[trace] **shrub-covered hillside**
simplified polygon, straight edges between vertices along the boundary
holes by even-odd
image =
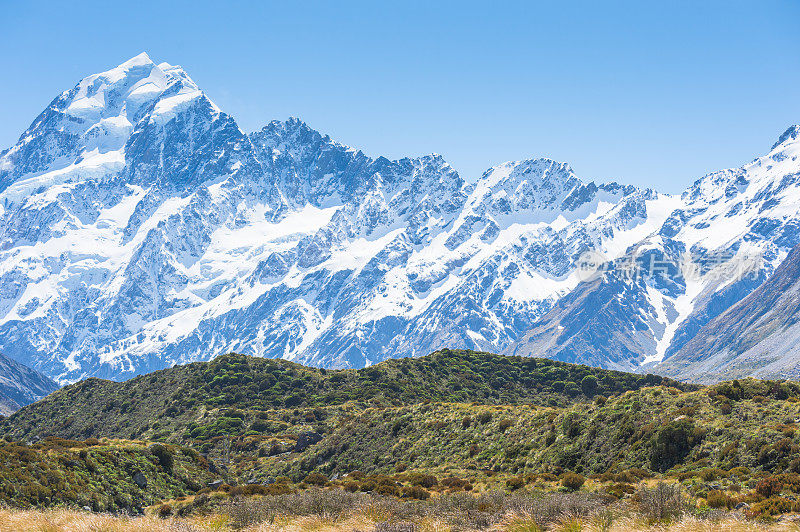
[[[6,440],[0,452],[0,498],[13,505],[84,505],[103,510],[135,509],[148,502],[211,489],[203,486],[212,478],[232,494],[277,494],[316,485],[416,498],[430,495],[426,490],[441,479],[441,491],[537,488],[579,489],[588,476],[594,488],[613,498],[630,496],[637,482],[655,476],[678,482],[695,497],[728,507],[745,501],[758,514],[771,515],[793,505],[792,499],[774,497],[785,487],[800,490],[800,385],[790,382],[743,380],[707,387],[691,386],[655,377],[604,371],[546,360],[505,357],[466,351],[443,351],[421,359],[396,360],[362,370],[324,371],[289,363],[233,355],[158,372],[122,383],[92,379],[67,387],[1,421],[0,434]],[[147,440],[158,443],[69,442],[58,438],[82,439],[99,437]],[[148,478],[147,488],[138,485],[133,476],[139,470]],[[191,506],[192,497],[175,502],[175,507]],[[211,476],[204,453],[216,464]]]
[[[445,474],[556,474],[572,471],[587,475],[638,469],[679,474],[717,468],[726,471],[737,468],[773,473],[800,472],[800,389],[796,384],[749,380],[734,388],[742,392],[733,399],[723,394],[732,391],[727,385],[690,391],[662,385],[556,408],[527,405],[485,405],[474,403],[427,403],[385,408],[350,406],[329,408],[243,412],[241,432],[231,436],[233,470],[260,478],[286,475],[297,480],[314,471],[330,476],[351,472],[386,473],[401,470],[422,470]],[[191,445],[209,445],[203,433],[207,425],[199,424],[186,435]]]
[[[89,440],[80,441],[49,438],[45,441],[30,445],[0,441],[0,502],[18,507],[41,507],[60,505],[87,507],[95,511],[116,511],[137,512],[161,499],[185,496],[202,488],[212,477],[207,460],[191,449],[160,444],[144,445],[140,443]]]
[[[422,358],[392,360],[360,370],[328,370],[305,367],[294,363],[231,354],[206,362],[174,367],[120,383],[93,378],[65,387],[41,401],[14,414],[0,426],[0,431],[13,438],[57,436],[68,438],[106,437],[139,439],[144,438],[180,441],[186,427],[214,416],[213,412],[331,407],[351,402],[362,402],[374,406],[398,406],[426,402],[479,402],[483,404],[527,404],[563,406],[575,401],[664,383],[679,387],[684,385],[652,375],[639,375],[598,369],[542,359],[513,357],[467,351],[443,350]],[[235,414],[208,421],[197,435],[208,437],[235,432],[244,428],[240,415]]]

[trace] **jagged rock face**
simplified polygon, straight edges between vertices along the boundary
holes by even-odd
[[[247,135],[203,93],[180,67],[154,63],[143,54],[105,73],[90,76],[56,98],[14,145],[0,155],[0,351],[65,382],[92,375],[117,379],[230,351],[333,367],[360,367],[391,357],[423,355],[441,347],[501,350],[627,368],[656,361],[758,285],[677,279],[631,281],[609,275],[594,288],[581,287],[577,261],[586,251],[599,250],[608,260],[621,260],[640,249],[677,257],[689,251],[759,249],[766,253],[757,278],[762,280],[797,241],[795,132],[787,132],[769,155],[741,169],[706,176],[680,198],[616,184],[583,183],[566,164],[544,159],[501,164],[469,184],[439,155],[396,160],[374,159],[322,135],[296,119],[272,122],[261,130]],[[514,344],[532,328],[539,343]]]

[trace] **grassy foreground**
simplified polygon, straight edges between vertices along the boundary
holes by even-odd
[[[649,500],[610,505],[605,501],[584,493],[542,495],[529,493],[505,494],[497,492],[479,495],[445,495],[431,501],[410,503],[387,497],[364,494],[349,494],[340,490],[313,490],[299,494],[229,499],[196,515],[160,517],[156,509],[143,516],[131,517],[64,509],[34,510],[0,509],[0,532],[21,530],[58,531],[204,531],[343,531],[406,532],[485,530],[519,532],[562,531],[566,532],[589,531],[605,532],[652,531],[743,531],[779,531],[800,530],[796,522],[789,520],[769,522],[746,520],[739,514],[728,512],[698,514],[687,507],[665,508],[678,513],[658,519],[653,513],[664,510],[658,501]]]

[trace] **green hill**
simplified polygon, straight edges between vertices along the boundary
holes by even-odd
[[[636,375],[541,359],[504,356],[477,352],[443,350],[422,358],[392,360],[360,370],[328,370],[311,368],[288,362],[230,354],[211,361],[178,366],[122,382],[109,381],[93,378],[65,387],[41,401],[14,414],[0,425],[0,431],[16,439],[52,436],[71,438],[100,437],[186,441],[182,434],[187,426],[231,410],[258,412],[269,410],[331,407],[352,402],[384,407],[417,404],[424,402],[478,402],[482,404],[529,404],[558,407],[599,395],[618,393],[664,383],[686,389],[690,387],[652,375]],[[219,417],[204,433],[206,437],[245,427],[236,415]]]
[[[790,382],[743,380],[706,387],[683,384],[651,375],[626,374],[540,359],[508,357],[476,352],[444,350],[423,358],[394,360],[361,370],[326,371],[278,361],[235,355],[160,371],[121,383],[92,379],[68,386],[39,402],[26,407],[0,423],[0,433],[7,441],[34,442],[49,437],[80,439],[98,437],[155,441],[192,448],[211,457],[229,482],[264,481],[284,475],[297,482],[314,472],[333,478],[357,471],[367,474],[394,474],[404,470],[479,480],[549,474],[553,479],[567,471],[610,478],[626,478],[626,471],[668,472],[681,477],[724,474],[741,480],[749,475],[800,473],[800,440],[795,429],[800,418],[800,386]]]

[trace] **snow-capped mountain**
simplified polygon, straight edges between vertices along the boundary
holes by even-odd
[[[88,77],[57,97],[12,147],[0,154],[0,351],[63,382],[94,375],[118,379],[183,362],[201,360],[232,351],[329,367],[360,367],[391,357],[423,355],[441,347],[505,350],[628,368],[658,361],[686,342],[703,324],[755,288],[796,242],[796,130],[787,132],[770,154],[743,168],[706,176],[680,198],[624,185],[583,183],[566,164],[542,158],[498,165],[468,183],[438,154],[392,161],[343,146],[296,119],[272,122],[261,130],[247,135],[201,91],[181,67],[154,63],[144,53],[111,70]],[[578,263],[589,251],[616,262],[655,253],[677,256],[701,250],[765,251],[755,279],[728,283],[701,276],[700,280],[619,279],[621,293],[607,288],[617,274],[613,269],[600,282],[586,283]],[[630,349],[621,353],[590,353],[591,341],[615,335]],[[543,331],[537,343],[517,342],[529,331]],[[613,320],[601,317],[614,304],[621,308]],[[584,308],[579,313],[564,312],[565,305]]]
[[[272,123],[249,136],[213,104],[180,67],[153,63],[144,53],[107,72],[88,77],[56,98],[12,147],[1,155],[0,346],[18,359],[64,381],[91,375],[119,378],[232,350],[332,367],[363,366],[388,357],[426,354],[439,346],[502,349],[579,282],[572,263],[584,250],[599,248],[615,254],[653,231],[668,217],[673,198],[628,186],[582,183],[567,165],[544,159],[505,164],[488,170],[476,183],[468,184],[438,155],[389,161],[343,146],[294,119]]]
[[[657,363],[670,357],[696,335],[700,328],[757,288],[775,269],[800,240],[800,145],[797,126],[793,126],[782,135],[769,153],[738,169],[717,172],[700,179],[681,196],[678,205],[659,229],[639,242],[611,264],[602,279],[584,283],[535,323],[530,331],[507,349],[507,353],[542,356],[630,370],[658,369]],[[689,367],[681,375],[686,378],[694,378]]]

